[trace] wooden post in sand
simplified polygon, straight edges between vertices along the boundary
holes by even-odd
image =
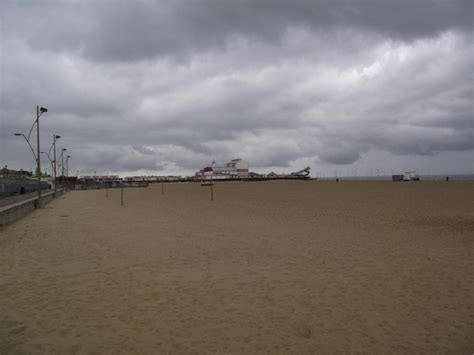
[[[123,206],[123,187],[121,187],[121,206]]]
[[[211,185],[211,201],[213,201],[213,185]]]
[[[164,184],[162,180],[161,185],[161,189],[162,187],[161,192],[163,196],[164,194]]]

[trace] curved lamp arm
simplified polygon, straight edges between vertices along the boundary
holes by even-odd
[[[25,135],[21,133],[16,133],[13,135],[18,136],[22,136],[24,138],[28,145],[31,151],[32,152],[36,162],[37,162],[37,158],[38,159],[35,152],[34,151],[34,150],[29,141]]]

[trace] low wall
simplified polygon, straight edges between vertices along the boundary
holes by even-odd
[[[30,198],[23,201],[17,202],[7,206],[0,207],[0,227],[7,224],[15,221],[25,216],[32,211],[38,208],[38,197],[33,197],[35,198]],[[56,197],[62,195],[65,191],[62,189],[58,189],[55,195],[54,191],[45,193],[43,194],[40,203],[41,207],[42,206],[51,201]]]

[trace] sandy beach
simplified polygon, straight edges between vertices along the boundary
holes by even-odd
[[[106,190],[72,191],[0,231],[0,354],[60,354],[249,353],[330,353],[342,351],[384,353],[473,353],[474,316],[473,311],[474,271],[474,183],[417,182],[407,183],[373,182],[272,181],[255,183],[218,183],[214,188],[214,202],[209,199],[210,189],[195,183],[165,184],[163,196],[160,185],[124,190],[124,206],[120,206],[120,190]]]

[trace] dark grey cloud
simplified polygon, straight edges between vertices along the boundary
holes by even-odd
[[[358,160],[361,156],[359,151],[352,146],[349,148],[347,147],[339,149],[329,148],[324,150],[324,152],[319,156],[322,160],[327,162],[340,165],[353,163]]]
[[[8,1],[3,6],[6,12],[4,16],[6,32],[12,27],[33,49],[42,50],[76,52],[96,61],[132,61],[160,57],[187,58],[197,51],[203,51],[213,48],[225,49],[229,42],[239,37],[262,42],[278,42],[288,29],[301,28],[324,33],[331,31],[361,31],[375,32],[393,39],[408,40],[435,35],[449,29],[468,31],[472,30],[474,3],[468,0],[455,0],[449,1],[427,0],[416,1],[374,0],[351,1],[347,0],[319,1],[290,1],[282,0],[272,1],[236,0],[218,1],[214,0],[142,1],[66,1],[16,2]]]
[[[60,1],[23,2],[7,1],[1,3],[0,79],[1,83],[0,159],[11,166],[31,167],[33,158],[24,143],[11,133],[27,131],[31,125],[37,103],[51,109],[41,120],[42,144],[48,148],[54,133],[63,135],[59,145],[69,149],[75,169],[87,174],[95,171],[129,173],[189,173],[214,160],[221,162],[237,157],[243,158],[262,171],[299,168],[303,165],[338,166],[371,165],[369,160],[377,151],[401,165],[423,157],[425,162],[451,154],[459,154],[458,171],[473,169],[464,162],[473,151],[474,91],[473,69],[472,1],[374,1],[227,1]],[[441,166],[452,169],[452,162],[447,163]]]

